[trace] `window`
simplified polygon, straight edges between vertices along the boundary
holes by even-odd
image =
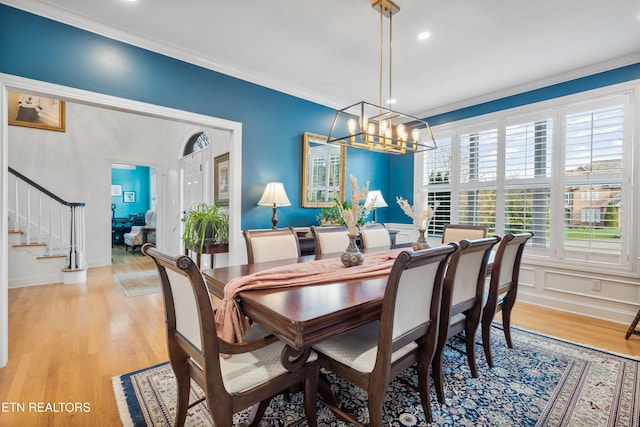
[[[434,128],[438,149],[424,153],[421,167],[423,189],[428,192],[430,203],[438,206],[428,232],[432,235],[441,234],[444,223],[481,224],[489,227],[490,233],[503,234],[528,230],[536,233],[530,244],[537,255],[566,260],[612,262],[625,267],[630,266],[628,240],[622,239],[632,228],[633,191],[622,176],[631,176],[631,92],[570,104],[551,101],[516,110],[499,112],[476,119]]]

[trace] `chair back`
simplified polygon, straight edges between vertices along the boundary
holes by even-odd
[[[497,250],[492,269],[487,305],[489,306],[489,301],[497,303],[500,296],[511,291],[515,294],[511,297],[515,300],[519,278],[519,274],[522,255],[527,242],[534,234],[532,231],[518,234],[508,234],[503,237]]]
[[[349,244],[349,239],[346,227],[344,226],[338,226],[320,227],[312,226],[311,230],[315,243],[315,255],[323,254],[344,252]]]
[[[486,269],[493,246],[501,240],[497,235],[489,238],[470,240],[463,239],[460,243],[461,249],[452,256],[449,262],[444,283],[443,298],[442,324],[448,328],[450,317],[473,308],[478,310],[478,318],[482,307],[483,294],[486,277]]]
[[[169,354],[169,359],[190,357],[199,367],[199,371],[204,369],[223,384],[220,370],[218,341],[213,309],[208,290],[199,269],[191,258],[187,256],[174,257],[161,252],[149,244],[143,246],[143,253],[152,258],[157,267],[160,278],[164,303]]]
[[[399,254],[392,267],[386,287],[380,321],[380,332],[376,365],[392,363],[389,358],[393,352],[416,340],[425,340],[423,343],[432,350],[435,346],[442,293],[443,281],[449,257],[460,247],[455,243],[448,245],[412,252],[404,251]]]
[[[244,230],[243,233],[246,243],[248,260],[249,263],[255,263],[272,261],[284,259],[294,259],[300,257],[300,248],[298,239],[294,228],[289,228],[270,230]]]
[[[487,226],[483,225],[450,224],[444,225],[442,239],[442,243],[458,242],[465,239],[470,240],[482,239],[487,237]]]
[[[389,249],[391,246],[391,238],[388,230],[384,224],[376,223],[377,224],[372,224],[361,229],[360,234],[362,246],[364,249],[379,248]]]

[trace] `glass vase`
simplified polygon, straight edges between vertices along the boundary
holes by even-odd
[[[418,250],[430,248],[431,246],[427,239],[425,237],[425,233],[426,229],[422,228],[419,228],[418,230],[419,232],[419,236],[415,243],[414,241],[413,246],[412,245],[413,250]]]
[[[350,267],[360,265],[364,262],[364,255],[359,249],[356,243],[357,234],[355,235],[349,234],[349,244],[345,251],[341,255],[341,261],[345,267]]]

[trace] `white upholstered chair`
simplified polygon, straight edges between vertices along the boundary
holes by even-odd
[[[505,338],[509,348],[513,348],[510,331],[511,311],[516,301],[521,260],[527,242],[533,235],[533,231],[517,234],[508,234],[503,237],[497,249],[491,272],[490,284],[482,316],[482,339],[488,366],[493,367],[493,361],[491,353],[490,337],[491,325],[496,312],[502,311],[502,322]]]
[[[383,407],[387,388],[390,381],[409,367],[417,363],[418,371],[418,383],[423,409],[428,422],[432,421],[430,398],[430,365],[436,345],[442,285],[448,259],[459,246],[454,243],[449,245],[413,252],[403,251],[396,259],[389,276],[384,294],[380,319],[322,341],[313,347],[318,353],[320,365],[367,391],[370,423],[371,427],[381,427]],[[324,402],[331,407],[332,402]]]
[[[348,246],[350,241],[348,236],[346,226],[338,226],[318,227],[312,226],[311,230],[315,243],[315,254],[318,255],[323,254],[344,252]]]
[[[465,239],[470,240],[485,238],[487,237],[488,228],[484,225],[451,224],[444,225],[442,239],[442,243],[458,242]]]
[[[470,240],[465,239],[459,242],[460,249],[451,256],[444,281],[437,348],[433,360],[433,372],[438,401],[445,404],[443,372],[442,365],[443,351],[448,339],[464,331],[464,338],[467,358],[472,377],[477,378],[478,374],[475,358],[475,334],[480,323],[484,297],[484,289],[486,278],[486,269],[492,248],[501,240],[497,235],[489,238]]]
[[[127,251],[127,248],[131,248],[131,252],[133,253],[137,247],[141,247],[143,243],[143,234],[142,230],[143,226],[132,226],[131,231],[123,235],[125,247],[125,251]]]
[[[253,263],[265,262],[286,259],[294,259],[300,257],[300,251],[299,242],[294,228],[284,228],[274,230],[244,230],[243,234],[246,242],[248,262]]]
[[[360,236],[363,249],[380,248],[389,249],[391,246],[391,238],[388,230],[384,224],[377,223],[361,228]]]
[[[233,414],[250,407],[254,409],[251,413],[253,420],[248,420],[248,425],[257,426],[270,400],[275,396],[304,381],[304,407],[309,427],[316,427],[316,394],[319,376],[317,354],[311,352],[307,361],[291,372],[281,364],[281,356],[285,344],[255,323],[244,337],[243,344],[232,344],[218,338],[214,316],[209,293],[200,271],[192,259],[186,256],[175,257],[161,253],[150,244],[145,244],[142,251],[153,259],[158,269],[162,288],[165,311],[169,359],[177,381],[176,426],[183,426],[189,409],[190,383],[192,379],[204,390],[206,402],[216,427],[231,427]],[[231,356],[221,358],[221,354]]]

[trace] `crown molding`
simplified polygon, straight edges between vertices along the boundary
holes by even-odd
[[[301,88],[293,86],[278,79],[268,78],[263,75],[206,59],[194,52],[172,44],[166,43],[99,23],[80,16],[70,11],[62,10],[48,3],[41,2],[36,3],[25,0],[0,0],[4,4],[115,40],[179,60],[255,84],[293,96],[335,109],[339,109],[343,106],[333,100],[310,93]],[[411,114],[417,117],[429,117],[461,109],[542,88],[640,62],[640,53],[614,59],[604,62],[598,63],[545,78],[434,108],[425,110],[417,114]]]
[[[541,79],[490,93],[476,97],[470,98],[454,103],[424,111],[416,116],[425,118],[466,108],[477,105],[520,94],[569,81],[634,64],[640,63],[640,53],[613,59],[605,62],[596,63],[589,66],[554,75],[547,78]]]
[[[337,103],[325,98],[311,94],[297,87],[292,86],[280,80],[268,78],[263,75],[245,70],[241,70],[234,67],[206,59],[194,52],[175,45],[163,42],[96,22],[69,11],[65,11],[46,3],[35,3],[24,0],[0,0],[0,3],[49,19],[81,29],[102,36],[147,50],[236,78],[293,96],[320,104],[335,109],[339,108]]]

